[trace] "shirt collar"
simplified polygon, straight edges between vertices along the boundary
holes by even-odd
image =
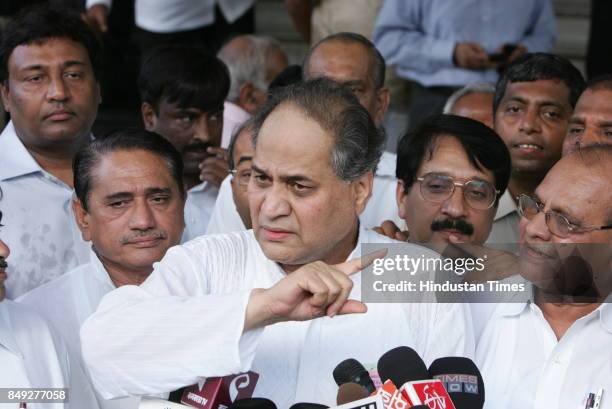
[[[599,308],[600,314],[600,320],[603,327],[610,333],[612,333],[612,305],[609,303],[612,303],[612,295],[610,295]]]
[[[533,286],[526,281],[525,281],[527,288],[526,292],[527,300],[525,300],[513,302],[504,303],[502,313],[502,315],[508,317],[519,316],[525,311],[529,309],[534,300]]]
[[[494,220],[496,221],[503,218],[511,213],[518,212],[517,206],[509,190],[507,188],[504,194],[500,197],[498,208]]]
[[[214,186],[206,182],[204,182],[197,185],[196,185],[190,189],[189,189],[187,193],[190,194],[196,193],[203,192],[209,188],[210,186]]]
[[[13,335],[12,325],[9,314],[9,310],[11,301],[6,299],[0,302],[0,346],[5,348],[12,353],[18,356],[22,356],[21,350],[18,346],[17,342]]]
[[[237,122],[244,122],[252,116],[248,112],[236,104],[225,100],[224,105],[224,115],[233,119]]]
[[[11,120],[0,135],[0,149],[3,164],[0,168],[0,181],[14,178],[37,172],[43,172],[42,167],[38,164],[27,150],[17,135]]]

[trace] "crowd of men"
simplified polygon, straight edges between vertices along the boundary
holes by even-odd
[[[161,397],[206,378],[254,370],[260,377],[254,393],[286,408],[299,401],[334,405],[337,388],[331,373],[340,361],[353,356],[370,368],[385,351],[400,345],[411,346],[428,364],[443,356],[463,356],[474,360],[482,372],[486,389],[485,407],[584,407],[590,393],[605,390],[600,408],[612,408],[612,308],[608,305],[612,276],[612,75],[586,81],[568,59],[552,54],[551,9],[548,1],[495,2],[483,8],[486,22],[514,28],[509,33],[469,40],[473,25],[458,18],[446,27],[438,22],[452,13],[466,14],[438,1],[385,1],[374,29],[374,42],[358,33],[340,32],[323,37],[310,48],[297,72],[275,39],[250,34],[238,35],[220,46],[217,55],[181,43],[152,47],[161,37],[143,32],[143,53],[138,80],[142,127],[117,129],[105,135],[91,134],[99,107],[102,51],[93,32],[83,18],[46,5],[24,10],[8,23],[0,40],[0,85],[3,104],[10,117],[0,139],[0,388],[70,388],[70,402],[26,406],[48,408],[136,409],[143,395]],[[528,284],[527,300],[482,304],[462,302],[367,303],[361,270],[385,253],[361,254],[367,244],[398,246],[407,257],[447,258],[449,247],[465,253],[497,255],[507,264],[491,266],[483,275],[465,276],[468,281],[519,280]],[[386,81],[387,63],[394,63],[400,75],[417,81],[413,126],[401,136],[396,155],[385,151],[384,121],[392,98]],[[583,268],[560,284],[559,270],[548,266],[576,252],[594,268],[585,285]],[[90,15],[103,30],[105,10]],[[509,251],[493,249],[499,245],[520,245]],[[497,50],[506,57],[491,57],[486,51]],[[91,1],[103,8],[111,2]],[[514,10],[506,15],[494,7]]]

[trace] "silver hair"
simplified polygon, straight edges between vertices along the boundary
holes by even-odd
[[[245,50],[237,50],[231,47],[231,41],[223,47],[218,53],[217,57],[225,63],[229,69],[231,81],[229,93],[226,99],[231,102],[235,102],[238,100],[240,87],[249,81],[258,89],[263,92],[266,92],[269,84],[266,78],[266,57],[269,50],[274,48],[281,49],[280,44],[275,39],[266,36],[244,35],[239,37],[245,39],[249,45]]]
[[[453,93],[448,99],[443,109],[443,114],[450,114],[458,100],[459,100],[465,96],[475,93],[495,94],[495,85],[488,83],[473,83],[469,84]]]

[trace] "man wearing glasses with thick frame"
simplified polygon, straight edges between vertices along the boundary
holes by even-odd
[[[588,398],[591,394],[598,408],[611,408],[612,351],[609,347],[612,342],[612,307],[609,303],[612,286],[612,211],[610,207],[612,200],[612,146],[594,146],[581,149],[562,158],[549,172],[535,191],[534,197],[519,195],[521,249],[519,259],[520,275],[532,284],[532,295],[529,300],[498,305],[478,341],[476,361],[482,372],[488,397],[485,408],[495,408],[518,404],[523,407],[592,408]],[[565,268],[576,255],[580,255],[581,263],[572,262],[573,269]]]
[[[510,173],[510,155],[501,138],[491,129],[479,122],[471,119],[452,115],[439,115],[430,118],[412,132],[403,137],[399,144],[396,174],[398,179],[397,200],[399,215],[405,220],[409,233],[409,240],[414,242],[439,244],[464,242],[480,244],[485,242],[490,232],[499,198],[506,188]],[[398,236],[394,238],[406,239]]]

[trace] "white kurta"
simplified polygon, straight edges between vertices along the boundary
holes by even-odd
[[[72,188],[52,175],[43,170],[30,154],[16,134],[11,121],[0,135],[0,210],[3,214],[2,238],[11,250],[11,254],[6,284],[7,298],[13,299],[55,278],[88,260],[88,244],[82,240],[81,234],[76,224],[71,207]]]
[[[180,242],[186,242],[206,233],[211,216],[219,191],[217,187],[207,182],[205,182],[195,186],[188,191],[184,212],[185,228]]]
[[[399,216],[395,198],[397,181],[395,177],[396,155],[385,151],[382,156],[374,179],[372,196],[360,218],[361,224],[367,228],[379,226],[384,220],[393,220],[397,226],[404,226],[404,222]],[[230,180],[232,176],[230,174],[222,183],[206,234],[218,234],[245,230],[244,225],[236,209],[232,194]]]
[[[476,361],[480,368],[485,382],[486,396],[485,408],[494,409],[525,408],[545,408],[568,409],[585,408],[585,396],[604,388],[600,409],[612,409],[612,304],[603,304],[598,309],[574,322],[559,342],[536,303],[524,303],[500,304],[485,329],[478,343]]]
[[[333,368],[346,357],[353,357],[365,363],[376,363],[381,354],[398,345],[408,345],[416,349],[428,363],[440,356],[472,356],[474,344],[469,311],[465,305],[449,304],[386,304],[370,305],[367,314],[320,319],[306,322],[285,322],[242,334],[246,305],[252,288],[268,288],[283,278],[285,274],[276,263],[266,258],[251,231],[223,235],[205,236],[169,250],[147,281],[139,287],[125,286],[107,295],[96,312],[84,324],[81,331],[84,358],[89,366],[97,389],[107,397],[131,394],[159,393],[194,383],[204,376],[226,375],[251,368],[261,375],[254,394],[271,399],[283,409],[298,401],[334,404],[337,390],[332,375]],[[362,243],[388,243],[392,241],[371,231],[361,230],[358,245],[349,258],[359,257]],[[406,244],[416,254],[428,254],[429,250]],[[360,297],[360,285],[355,285],[352,295]],[[361,275],[351,276],[358,282]]]
[[[8,300],[3,300],[0,304],[0,388],[67,388],[70,374],[70,367],[67,348],[61,339],[52,331],[44,320],[31,309]],[[69,404],[59,403],[38,404],[29,403],[27,408],[38,409],[61,409],[68,408]],[[14,409],[18,408],[18,403],[0,403],[0,409]],[[78,406],[69,406],[76,409]]]
[[[74,395],[73,404],[78,403],[75,407],[91,409],[99,408],[106,409],[137,409],[139,398],[129,398],[110,401],[95,397],[89,376],[85,375],[86,371],[81,356],[81,346],[79,332],[82,324],[96,309],[103,296],[116,288],[102,264],[94,252],[90,250],[90,261],[46,284],[20,297],[18,301],[33,308],[53,326],[66,342],[74,362],[73,367],[78,365],[81,371],[77,372],[73,371],[71,379],[71,390],[81,395]]]

